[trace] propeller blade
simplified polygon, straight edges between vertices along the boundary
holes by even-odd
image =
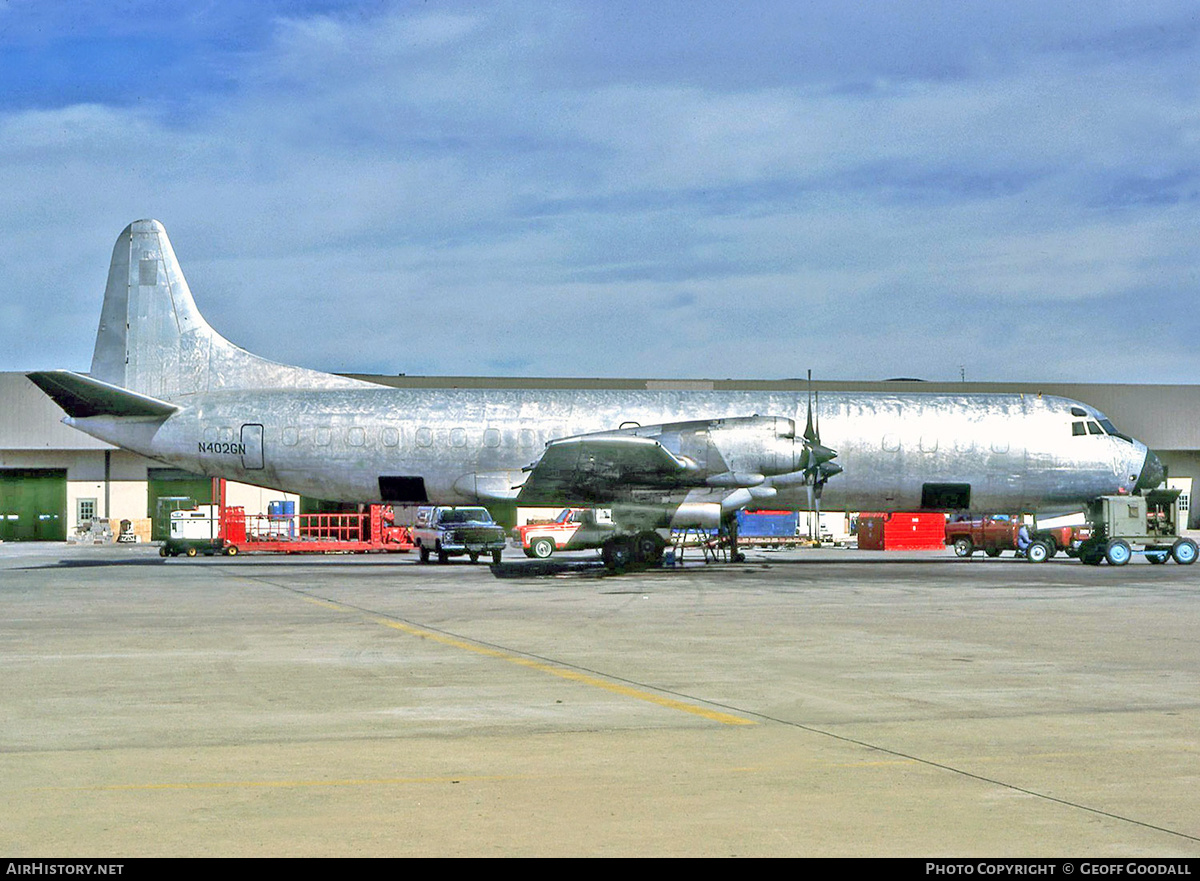
[[[807,448],[809,459],[809,467],[815,467],[823,463],[828,462],[835,458],[837,455],[836,451],[822,445],[816,443]]]
[[[832,477],[843,472],[843,467],[832,462],[837,456],[836,451],[821,444],[819,430],[819,393],[812,389],[812,373],[811,368],[808,372],[808,407],[806,428],[803,436],[804,448],[801,457],[802,471],[808,491],[809,512],[814,512],[819,519],[821,497],[824,484]]]
[[[823,462],[818,467],[819,481],[823,483],[833,476],[840,473],[844,470],[841,466],[831,462]]]
[[[805,441],[810,444],[818,441],[818,437],[814,428],[813,415],[813,396],[811,382],[811,368],[808,371],[808,392],[807,419],[806,428],[803,436]]]

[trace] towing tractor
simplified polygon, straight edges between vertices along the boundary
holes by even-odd
[[[1127,564],[1134,554],[1143,554],[1150,563],[1163,565],[1169,558],[1182,565],[1191,565],[1197,558],[1197,542],[1179,535],[1179,489],[1155,489],[1142,496],[1128,495],[1101,496],[1088,506],[1087,518],[1092,527],[1092,535],[1077,546],[1074,554],[1086,565],[1099,565],[1103,560],[1116,567]]]

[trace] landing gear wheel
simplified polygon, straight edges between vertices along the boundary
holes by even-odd
[[[633,542],[627,537],[621,536],[608,539],[603,545],[601,554],[605,566],[611,571],[621,571],[628,567],[634,558]]]
[[[1124,540],[1118,539],[1111,539],[1105,547],[1104,557],[1111,566],[1122,566],[1127,564],[1130,560],[1132,553],[1130,546]]]
[[[955,555],[959,557],[970,557],[975,549],[972,540],[967,537],[960,537],[954,540],[953,546]]]
[[[1002,552],[1000,548],[988,548],[984,550],[987,557],[991,558],[995,558],[1000,556]]]
[[[228,545],[224,550],[224,554],[227,556],[236,556],[239,552],[239,548],[235,545]]]
[[[492,553],[492,561],[493,565],[500,565],[502,558],[502,550],[493,550]]]
[[[551,539],[543,537],[535,539],[530,546],[529,552],[530,556],[539,559],[549,558],[555,552],[555,544]]]
[[[184,552],[187,557],[192,558],[197,556],[198,552],[196,547],[190,546]]]
[[[636,535],[633,540],[633,551],[636,562],[651,566],[660,564],[665,550],[665,542],[657,532],[651,531],[644,531]]]
[[[1171,555],[1170,549],[1151,549],[1146,551],[1145,556],[1148,562],[1152,564],[1159,565],[1165,564]]]
[[[1174,543],[1171,549],[1171,555],[1178,565],[1191,565],[1196,561],[1198,550],[1196,542],[1190,539],[1185,538],[1181,538]]]
[[[1046,561],[1050,555],[1049,549],[1045,542],[1039,540],[1030,543],[1025,550],[1025,554],[1028,561],[1032,563],[1041,563]]]

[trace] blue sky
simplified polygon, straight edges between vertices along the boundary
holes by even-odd
[[[88,368],[112,242],[130,220],[151,216],[165,223],[202,312],[231,341],[277,360],[330,370],[451,374],[779,378],[784,377],[957,379],[1200,382],[1200,8],[1191,3],[753,2],[186,2],[63,3],[0,0],[0,369]]]

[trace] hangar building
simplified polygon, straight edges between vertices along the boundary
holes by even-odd
[[[64,413],[21,373],[0,373],[0,540],[64,540],[83,522],[96,518],[153,520],[154,537],[162,537],[169,511],[192,499],[201,504],[212,500],[209,480],[115,448],[60,423]],[[1183,489],[1190,502],[1193,484],[1200,485],[1200,385],[1130,385],[1043,383],[934,383],[906,381],[813,383],[816,390],[972,393],[1012,392],[1061,395],[1086,402],[1104,411],[1119,429],[1147,443],[1168,468],[1173,484]],[[404,388],[593,388],[806,391],[806,380],[696,380],[433,377],[352,374],[354,378]],[[273,490],[229,484],[228,503],[245,507],[248,513],[265,513],[270,500],[298,501],[296,510],[320,510],[320,500],[302,499]],[[1200,529],[1200,506],[1189,504],[1188,527]]]

